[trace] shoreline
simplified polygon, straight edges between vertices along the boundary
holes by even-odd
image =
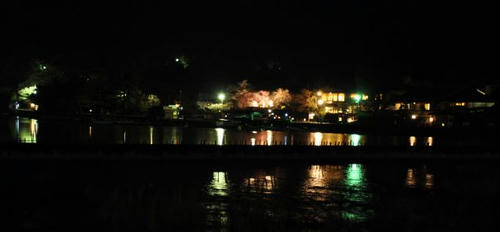
[[[338,124],[314,122],[313,123],[278,121],[251,121],[247,122],[224,124],[217,120],[201,119],[167,120],[149,120],[141,121],[123,118],[119,119],[99,120],[86,115],[74,116],[48,115],[19,115],[9,114],[0,116],[7,119],[14,117],[24,117],[50,121],[62,121],[103,125],[134,126],[165,126],[180,127],[203,128],[217,128],[232,129],[244,131],[256,131],[269,130],[278,131],[309,132],[337,133],[371,135],[390,136],[451,136],[462,135],[479,134],[497,135],[497,127],[452,127],[448,128],[436,127],[396,127],[388,125],[374,125],[370,126],[355,124]]]

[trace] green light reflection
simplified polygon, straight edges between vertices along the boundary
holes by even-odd
[[[346,207],[342,210],[341,214],[344,219],[352,221],[362,221],[366,220],[369,216],[373,214],[373,211],[369,210],[367,207],[368,202],[371,197],[370,193],[366,190],[366,182],[365,178],[364,167],[360,164],[348,164],[346,171],[346,177],[345,182],[346,190],[345,197],[346,203]]]

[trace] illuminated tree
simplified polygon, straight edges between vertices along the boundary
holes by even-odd
[[[291,94],[290,94],[288,89],[285,89],[279,88],[271,93],[271,100],[273,101],[274,107],[278,107],[280,106],[287,105],[291,102],[292,98]]]
[[[296,104],[296,110],[300,112],[314,112],[318,111],[318,106],[317,102],[318,98],[315,92],[314,92],[310,90],[304,89],[299,93],[294,96],[294,100]]]

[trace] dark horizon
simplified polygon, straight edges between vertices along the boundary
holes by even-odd
[[[14,3],[6,8],[3,21],[8,22],[3,33],[6,39],[1,70],[3,80],[18,80],[24,76],[22,69],[35,59],[59,66],[68,73],[100,72],[119,81],[135,74],[145,82],[162,79],[177,89],[189,88],[194,82],[206,86],[207,91],[223,88],[245,79],[259,88],[285,87],[290,89],[313,88],[324,86],[345,89],[389,89],[404,86],[459,86],[498,84],[492,58],[496,47],[493,34],[494,18],[493,8],[484,1],[463,4],[456,2],[452,4],[440,3],[420,5],[413,1],[358,1],[327,3],[319,1],[224,1],[205,3],[186,2],[158,3],[131,0],[116,2],[93,1],[46,3]],[[188,57],[191,66],[181,72],[171,70],[176,56]]]

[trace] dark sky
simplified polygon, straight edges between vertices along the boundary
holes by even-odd
[[[493,6],[483,0],[471,1],[467,3],[434,1],[393,1],[361,0],[350,1],[300,0],[274,0],[252,1],[248,0],[216,1],[141,1],[137,0],[97,1],[37,1],[16,1],[1,8],[1,19],[4,24],[2,60],[7,61],[39,58],[81,69],[105,70],[112,75],[124,75],[129,72],[161,78],[171,78],[173,82],[191,83],[196,81],[212,88],[246,79],[260,87],[276,87],[281,86],[297,88],[327,85],[340,88],[380,88],[397,86],[406,81],[426,85],[443,85],[452,82],[463,84],[480,84],[486,82],[495,82],[498,72],[494,67],[497,54],[496,13]],[[181,78],[170,76],[161,71],[176,55],[184,55],[192,61],[188,75]]]

